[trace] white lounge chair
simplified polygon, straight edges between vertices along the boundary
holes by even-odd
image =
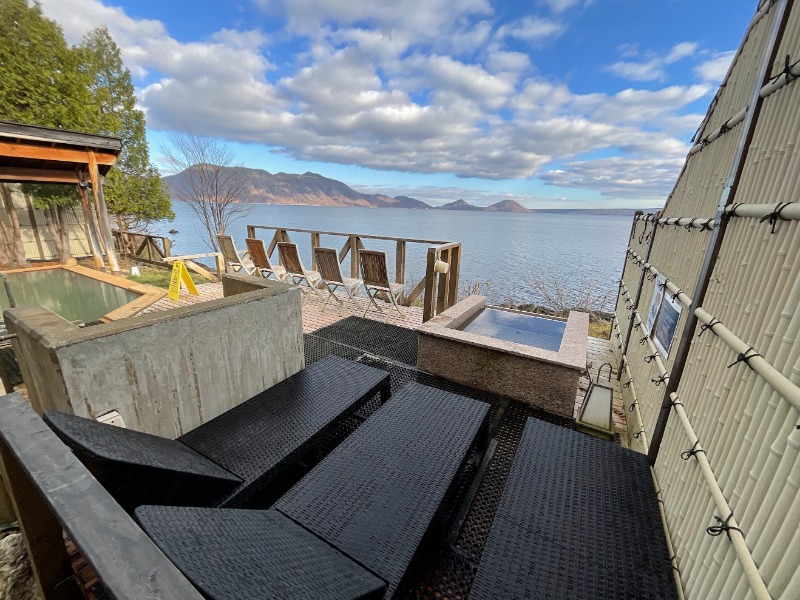
[[[287,274],[288,280],[293,283],[300,285],[300,289],[304,292],[303,304],[310,293],[318,294],[320,290],[327,289],[320,275],[317,271],[309,270],[305,269],[300,259],[296,244],[284,242],[278,242],[279,255]]]
[[[336,249],[329,248],[316,247],[314,251],[318,269],[324,284],[329,294],[320,312],[324,312],[327,305],[331,298],[335,299],[340,305],[340,309],[339,314],[341,315],[344,309],[344,301],[334,294],[336,290],[340,287],[344,289],[350,299],[357,308],[359,307],[354,298],[362,284],[360,279],[343,277]]]
[[[236,248],[232,237],[228,235],[218,234],[217,237],[218,243],[226,265],[226,271],[230,270],[235,273],[242,271],[249,275],[253,274],[255,267],[249,257],[249,253],[240,256]]]
[[[359,254],[363,280],[364,285],[371,303],[379,312],[384,313],[374,299],[383,292],[389,299],[403,320],[404,316],[398,305],[398,300],[406,288],[404,284],[390,282],[386,262],[386,256],[384,252],[361,249]],[[368,304],[362,316],[366,316],[369,306]],[[390,315],[388,312],[386,316],[387,322]]]
[[[277,280],[287,282],[288,278],[285,268],[280,265],[273,265],[268,256],[262,240],[254,238],[246,238],[246,243],[250,256],[255,268],[255,272],[268,280],[273,274]]]

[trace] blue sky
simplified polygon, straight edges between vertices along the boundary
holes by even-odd
[[[662,205],[683,163],[693,134],[725,72],[757,5],[755,0],[553,0],[508,1],[476,0],[240,0],[232,3],[208,0],[41,0],[45,14],[59,22],[69,40],[76,43],[89,28],[106,24],[121,48],[147,115],[152,158],[157,162],[168,132],[186,123],[199,133],[214,135],[231,142],[242,165],[277,172],[313,172],[344,181],[362,191],[410,195],[436,204],[462,198],[480,205],[511,198],[531,207],[650,207]]]

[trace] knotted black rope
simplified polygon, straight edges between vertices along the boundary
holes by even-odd
[[[671,399],[665,404],[663,408],[673,408],[678,405],[683,406],[682,402],[678,399],[677,398],[675,399]]]
[[[639,439],[641,435],[642,434],[647,432],[645,430],[642,426],[639,431],[633,434],[633,436],[635,439]]]
[[[642,326],[642,322],[640,320],[639,322],[633,325],[633,329],[638,329]]]
[[[777,204],[774,210],[770,213],[766,215],[759,219],[759,224],[767,221],[771,224],[771,233],[774,234],[776,225],[779,220],[785,221],[789,219],[782,218],[781,211],[792,203],[787,202]]]
[[[685,228],[687,231],[691,231],[693,229],[694,225],[694,222],[698,219],[696,218],[691,218],[690,222],[685,226]]]
[[[647,336],[645,336],[639,340],[639,344],[644,346],[647,341],[649,336],[645,335]]]
[[[677,301],[678,298],[682,291],[683,290],[679,289],[671,296],[672,301]]]
[[[795,66],[797,66],[800,61],[799,60],[792,64],[790,64],[790,55],[787,54],[785,58],[784,69],[776,75],[769,79],[770,83],[776,82],[781,76],[786,75],[786,83],[798,77],[792,72]]]
[[[716,525],[709,526],[706,530],[708,534],[715,537],[721,535],[724,531],[727,535],[730,540],[730,531],[734,530],[742,533],[741,529],[730,525],[729,522],[733,515],[732,511],[724,520],[719,516],[715,515],[714,517],[718,524]]]
[[[711,223],[713,222],[713,219],[707,219],[701,226],[700,231],[712,231]]]
[[[644,359],[645,363],[651,363],[658,355],[657,351],[655,354],[645,356]]]
[[[625,388],[630,388],[632,380],[633,379],[629,379],[623,386]]]
[[[635,407],[638,403],[638,399],[637,401],[634,401],[629,407],[629,412],[634,412],[635,408]]]
[[[749,363],[749,360],[755,357],[763,357],[758,353],[757,353],[753,347],[749,347],[744,353],[739,353],[736,360],[732,363],[727,366],[727,368],[730,368],[743,361],[748,367],[752,369],[752,367]],[[752,351],[754,354],[747,354]]]
[[[741,205],[742,207],[742,203],[733,203],[731,206],[730,210],[725,213],[730,217],[737,217],[739,216],[736,211]]]
[[[688,449],[680,454],[681,458],[685,461],[690,460],[688,459],[694,456],[696,460],[696,454],[701,453],[706,454],[705,450],[699,447],[700,443],[698,439],[693,445],[692,448]]]
[[[730,131],[730,126],[728,125],[728,121],[726,120],[725,122],[720,125],[719,131],[719,135],[722,135]]]
[[[717,319],[713,318],[708,324],[701,325],[700,330],[698,337],[701,337],[706,330],[711,330],[714,334],[713,326],[722,322]]]
[[[651,380],[656,386],[657,387],[664,383],[668,379],[668,375],[665,373],[658,378],[656,379],[651,379]]]
[[[641,244],[643,243],[645,234],[647,233],[648,227],[648,219],[646,218],[644,222],[645,224],[644,228],[639,238],[638,243]]]
[[[667,287],[667,283],[671,280],[665,278],[664,282],[663,282],[658,286],[660,290],[666,291]]]
[[[648,269],[646,276],[649,281],[656,279],[657,275],[657,274],[649,270]]]

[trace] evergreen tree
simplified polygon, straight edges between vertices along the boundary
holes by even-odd
[[[89,89],[92,99],[92,132],[123,138],[123,149],[116,166],[106,178],[105,195],[109,212],[116,216],[122,229],[132,225],[138,228],[152,221],[174,218],[168,194],[159,174],[150,162],[145,130],[145,118],[143,112],[137,108],[134,88],[129,71],[123,64],[119,49],[106,28],[102,27],[90,31],[76,50],[80,56],[79,68],[90,81]]]

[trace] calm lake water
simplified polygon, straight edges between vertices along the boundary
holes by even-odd
[[[541,302],[530,281],[535,278],[553,274],[569,288],[581,277],[595,280],[599,291],[614,290],[622,269],[632,216],[607,216],[541,213],[523,214],[378,208],[269,205],[253,205],[248,215],[239,219],[229,230],[241,252],[245,251],[246,224],[263,225],[337,232],[462,242],[461,285],[482,282],[482,293],[495,303],[512,299],[518,303]],[[153,226],[153,233],[170,237],[173,241],[173,255],[209,252],[201,224],[188,207],[175,201],[176,220]],[[417,282],[424,276],[426,247],[420,244],[407,244],[406,279]],[[395,243],[364,239],[367,248],[387,251],[391,276],[393,276]],[[290,232],[290,237],[299,247],[303,261],[310,267],[310,235]],[[340,249],[346,239],[322,235],[322,245]],[[268,243],[274,232],[262,230],[257,234]],[[342,268],[347,276],[349,269],[349,256]],[[178,229],[178,234],[168,234],[171,228]]]

